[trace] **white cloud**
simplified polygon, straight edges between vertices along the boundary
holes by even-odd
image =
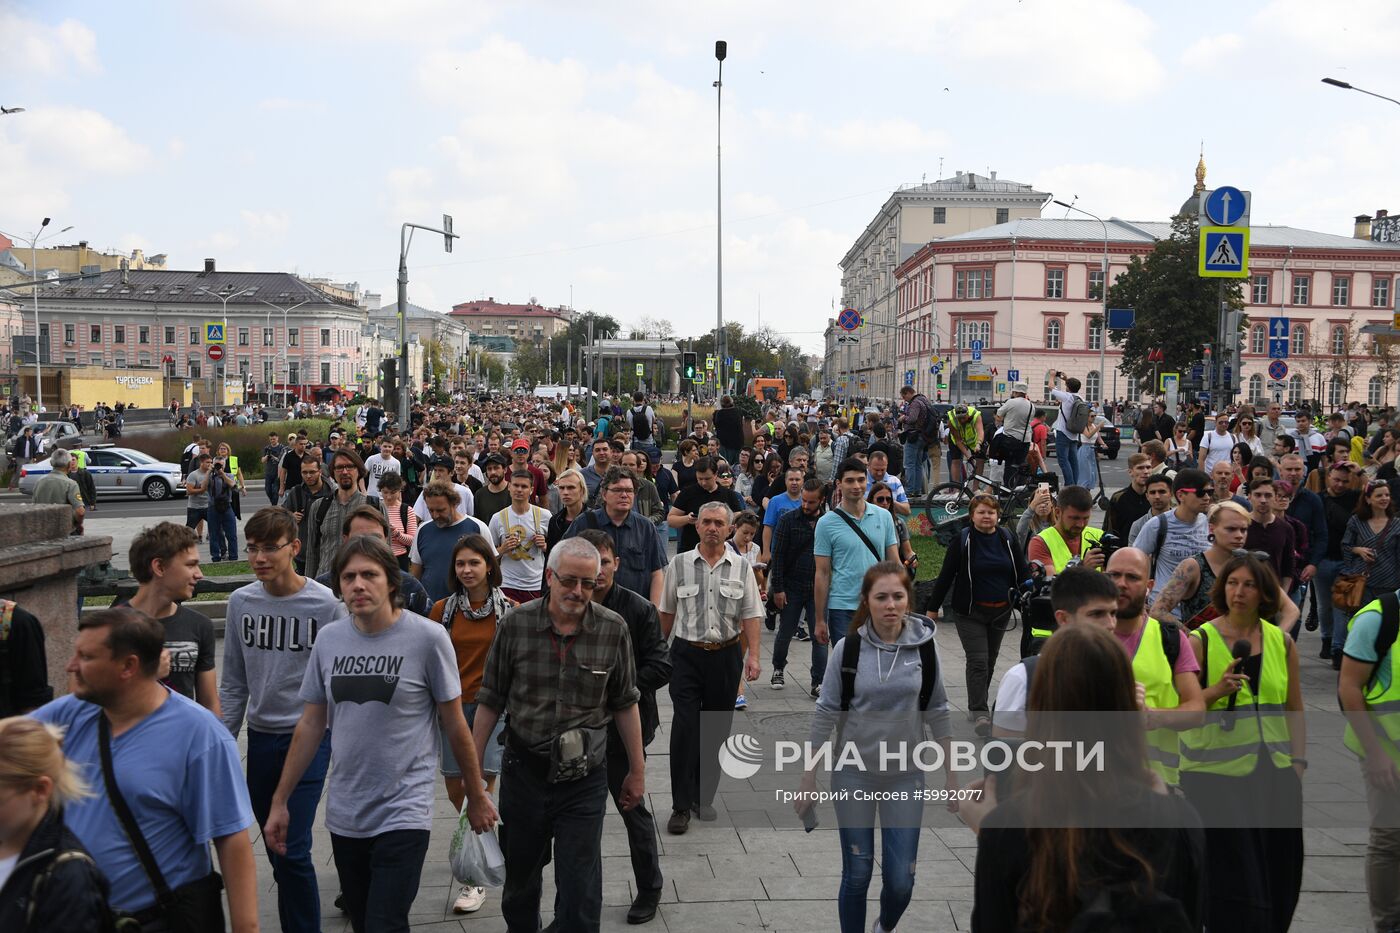
[[[821,135],[826,145],[837,149],[876,154],[919,154],[936,157],[941,148],[948,146],[949,138],[944,132],[923,127],[910,120],[901,118],[848,120],[836,126],[823,129]]]
[[[244,224],[255,237],[281,237],[286,233],[290,223],[289,215],[284,211],[280,212],[274,211],[257,212],[244,209],[240,211],[240,216]]]
[[[1241,37],[1231,32],[1218,35],[1202,37],[1188,47],[1181,55],[1181,61],[1184,66],[1191,68],[1221,68],[1230,62],[1239,52],[1243,44]]]
[[[1156,169],[1096,162],[1055,165],[1047,169],[1036,169],[1033,181],[1036,189],[1050,193],[1056,198],[1093,212],[1106,220],[1111,216],[1127,220],[1166,220],[1177,211],[1190,191],[1190,178],[1183,172],[1166,173]],[[1049,204],[1043,211],[1043,217],[1061,217],[1065,208]]]
[[[54,26],[7,11],[0,10],[0,36],[5,36],[5,54],[0,57],[0,74],[19,76],[38,74],[48,76],[64,76],[76,73],[91,74],[102,71],[97,52],[95,32],[76,20],[66,19]],[[9,107],[21,102],[5,102]]]
[[[40,109],[0,121],[0,164],[6,167],[0,175],[0,203],[5,216],[54,214],[73,202],[73,187],[84,182],[133,175],[149,167],[151,157],[147,148],[133,141],[124,129],[94,110],[61,107]]]
[[[378,0],[300,0],[292,4],[279,0],[220,0],[203,5],[202,10],[209,18],[217,20],[221,29],[231,29],[256,34],[271,28],[280,34],[352,40],[372,43],[399,42],[422,46],[433,45],[479,31],[496,18],[503,4],[490,0],[472,0],[468,4],[449,0],[397,0],[389,4]]]

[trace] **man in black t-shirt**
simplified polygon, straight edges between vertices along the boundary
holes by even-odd
[[[721,454],[730,464],[738,463],[739,450],[745,446],[745,425],[746,419],[736,406],[732,397],[727,395],[721,397],[721,407],[715,410],[713,414],[714,430],[720,446]]]
[[[131,574],[139,583],[138,591],[126,604],[161,623],[165,630],[164,648],[169,654],[170,672],[163,682],[172,689],[208,708],[217,717],[220,713],[215,662],[215,638],[211,620],[206,616],[180,604],[194,596],[196,584],[202,579],[196,538],[192,529],[169,522],[163,522],[141,532],[132,542],[128,555]]]
[[[738,493],[720,486],[714,462],[710,457],[700,457],[695,464],[696,483],[686,487],[678,493],[668,514],[667,520],[669,525],[680,530],[677,554],[694,549],[699,545],[699,537],[695,525],[700,507],[709,502],[726,503],[735,514],[745,508]]]
[[[289,448],[281,442],[277,432],[268,432],[268,444],[262,449],[262,465],[264,476],[265,493],[272,505],[276,505],[279,500],[278,492],[279,486],[278,472],[283,458]]]
[[[278,501],[280,502],[286,493],[302,482],[301,469],[302,461],[307,451],[307,439],[298,433],[289,437],[290,448],[283,455],[277,472],[278,478]]]

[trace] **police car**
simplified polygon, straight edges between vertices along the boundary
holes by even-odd
[[[142,451],[106,444],[97,444],[81,448],[87,459],[86,468],[97,488],[99,499],[115,495],[138,494],[154,501],[164,500],[183,493],[181,468],[178,464],[158,461]],[[22,466],[18,485],[23,494],[32,495],[34,486],[52,470],[48,459]]]

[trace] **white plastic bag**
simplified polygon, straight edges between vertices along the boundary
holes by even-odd
[[[453,876],[458,883],[470,886],[501,887],[505,880],[504,858],[494,829],[479,835],[471,828],[467,813],[467,805],[464,801],[450,846],[449,858]]]

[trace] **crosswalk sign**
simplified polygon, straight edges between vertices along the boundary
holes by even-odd
[[[1200,230],[1198,274],[1202,277],[1246,277],[1248,273],[1249,227],[1216,227],[1202,226]]]
[[[219,322],[205,322],[205,344],[221,344],[225,342],[224,325],[221,321]]]

